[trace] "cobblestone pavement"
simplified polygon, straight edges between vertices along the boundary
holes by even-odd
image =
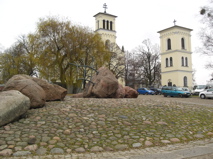
[[[158,157],[162,154],[165,158],[178,157],[184,156],[186,149],[197,156],[206,154],[211,155],[213,139],[213,109],[212,104],[213,100],[203,100],[196,98],[165,98],[162,96],[145,96],[141,95],[136,99],[77,99],[67,96],[64,101],[48,102],[45,107],[37,109],[31,109],[19,120],[4,126],[0,128],[0,157],[25,158],[90,158],[112,158],[119,159],[142,158],[142,156],[154,158],[155,153]],[[193,155],[185,155],[185,157],[193,157]],[[195,151],[201,152],[196,154]]]

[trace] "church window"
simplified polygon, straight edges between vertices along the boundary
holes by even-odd
[[[166,58],[166,67],[168,67],[168,58]]]
[[[103,29],[105,29],[105,20],[103,20]]]
[[[182,57],[181,60],[182,66],[184,66],[184,57]]]
[[[167,39],[167,50],[171,50],[171,39]]]
[[[187,77],[185,75],[183,79],[184,85],[184,87],[187,87]]]
[[[185,57],[185,66],[188,66],[188,59],[189,58]]]
[[[184,49],[185,49],[185,42],[184,38],[181,38],[181,48]]]
[[[113,22],[111,20],[110,22],[110,30],[113,30],[113,26],[112,28],[113,25]]]
[[[109,30],[109,21],[107,19],[107,28],[105,29]]]
[[[111,41],[107,40],[105,42],[105,48],[108,50],[110,50],[110,42]]]
[[[173,59],[174,58],[170,57],[170,66],[173,66]]]

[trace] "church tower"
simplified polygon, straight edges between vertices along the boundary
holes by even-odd
[[[106,3],[103,6],[103,7],[105,10],[104,12],[100,12],[95,15],[94,14],[95,20],[95,32],[100,34],[102,38],[102,39],[105,43],[106,46],[112,43],[116,43],[116,38],[115,23],[115,19],[117,16],[110,14],[106,13],[107,6]]]
[[[97,33],[101,36],[102,40],[104,43],[106,48],[111,54],[111,59],[109,63],[109,68],[115,75],[118,80],[119,84],[125,86],[125,71],[124,73],[125,67],[125,58],[124,49],[120,49],[116,42],[116,35],[115,20],[117,16],[107,13],[106,12],[107,6],[105,2],[103,6],[103,7],[105,10],[104,12],[100,12],[95,15],[94,14],[95,20],[95,33]]]
[[[192,89],[192,85],[193,81],[192,76],[192,62],[191,41],[191,36],[190,32],[193,30],[191,29],[175,25],[176,20],[175,22],[174,20],[174,26],[171,27],[157,32],[160,34],[160,42],[161,54],[160,52],[161,60],[161,80],[162,86],[166,85],[168,86],[187,87],[191,89]]]

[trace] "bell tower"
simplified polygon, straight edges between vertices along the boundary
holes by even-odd
[[[94,14],[95,20],[95,32],[100,34],[102,38],[105,43],[105,45],[112,43],[116,43],[116,34],[115,23],[115,19],[117,16],[110,14],[109,15],[106,11],[107,7],[106,3],[104,3],[103,7],[105,10],[104,12],[100,12],[95,15]]]
[[[174,19],[174,26],[165,29],[157,32],[160,34],[160,42],[161,54],[160,52],[161,60],[161,80],[162,86],[166,85],[168,86],[187,87],[191,89],[192,89],[192,62],[191,41],[191,36],[190,32],[193,30],[191,29],[176,25],[176,21]]]

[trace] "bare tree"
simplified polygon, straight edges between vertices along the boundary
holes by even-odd
[[[110,57],[110,61],[108,66],[110,70],[114,73],[116,78],[118,79],[120,78],[124,78],[125,76],[125,60],[124,51],[123,47],[121,50],[120,47],[115,43],[111,43],[107,46],[107,50],[109,50],[111,56]]]
[[[140,77],[140,82],[141,84],[146,86],[146,87],[155,85],[159,86],[160,84],[161,77],[160,76],[160,63],[159,54],[160,50],[158,45],[152,45],[149,39],[147,39],[143,41],[142,44],[133,51],[136,57],[134,61],[134,66],[131,67],[135,70],[135,79],[139,79]]]
[[[205,28],[202,28],[200,32],[200,37],[202,41],[203,45],[202,50],[203,48],[202,53],[205,54],[210,55],[208,54],[213,54],[212,49],[213,51],[213,35],[212,37],[213,29],[213,9],[211,5],[213,4],[213,1],[211,0],[209,4],[209,6],[203,6],[201,10],[200,11],[201,16],[202,14],[202,18],[201,22],[204,24]]]
[[[193,85],[196,85],[195,75],[196,73],[196,69],[193,69],[192,74]]]
[[[211,75],[211,80],[213,80],[213,72]]]
[[[3,53],[4,47],[3,48],[2,44],[0,44],[0,53]]]
[[[208,6],[204,6],[201,8],[200,13],[202,16],[202,20],[200,21],[204,24],[204,28],[202,28],[199,34],[200,38],[202,42],[203,47],[201,48],[199,48],[199,52],[200,52],[205,55],[213,56],[213,0],[210,0],[210,4],[209,2]],[[213,67],[213,65],[210,63],[206,65],[206,68],[212,69]]]

